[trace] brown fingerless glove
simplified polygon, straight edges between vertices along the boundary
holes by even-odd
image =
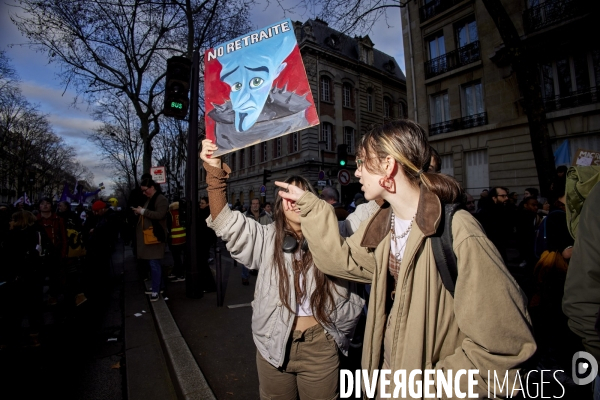
[[[222,163],[222,168],[216,168],[204,162],[203,166],[206,171],[206,178],[210,209],[212,219],[215,220],[216,218],[227,204],[226,191],[226,181],[228,178],[231,171],[227,164]]]

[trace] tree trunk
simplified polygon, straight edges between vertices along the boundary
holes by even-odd
[[[541,194],[548,197],[551,183],[556,176],[554,157],[551,146],[541,88],[539,81],[539,76],[537,64],[521,39],[513,23],[500,0],[482,0],[483,3],[496,26],[504,43],[506,54],[516,75],[518,86],[522,96],[522,105],[527,115],[532,148]]]

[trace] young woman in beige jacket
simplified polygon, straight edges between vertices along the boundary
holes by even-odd
[[[518,367],[533,354],[536,348],[526,307],[526,298],[506,268],[497,250],[487,238],[478,222],[467,211],[457,210],[452,221],[453,250],[457,258],[458,275],[454,296],[444,288],[436,266],[430,237],[436,233],[443,212],[442,204],[457,202],[461,195],[461,187],[455,179],[447,175],[429,172],[431,152],[424,130],[417,124],[407,120],[388,123],[371,131],[361,138],[358,146],[356,177],[360,179],[366,200],[385,199],[379,210],[361,225],[351,237],[344,239],[336,234],[337,220],[330,206],[312,194],[285,183],[275,183],[288,191],[280,191],[286,209],[299,210],[303,235],[307,238],[317,267],[327,274],[372,284],[363,348],[362,366],[372,376],[376,369],[405,370],[407,376],[414,370],[434,370],[444,372],[475,369],[477,384],[472,390],[481,397],[488,397],[488,388],[492,389],[494,373],[502,381],[507,378],[509,383],[502,388],[496,387],[496,396],[506,396],[515,387],[520,387],[517,375]],[[460,377],[457,389],[466,393],[469,382],[466,374]],[[391,381],[386,390],[387,394],[393,393],[397,385],[388,375]],[[378,384],[377,397],[383,397]]]

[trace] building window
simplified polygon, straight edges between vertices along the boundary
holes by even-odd
[[[321,79],[321,99],[322,101],[331,102],[331,94],[330,92],[331,82],[330,78],[326,76],[322,76]]]
[[[488,189],[490,185],[489,180],[488,153],[486,149],[465,152],[465,164],[466,180],[465,191],[472,193],[479,193],[484,189]]]
[[[372,112],[373,112],[373,93],[372,89],[368,89],[367,94],[367,111]]]
[[[383,107],[384,117],[387,118],[391,118],[392,116],[391,103],[391,99],[387,96],[383,98]]]
[[[299,132],[295,132],[290,135],[288,140],[290,141],[289,151],[290,153],[294,153],[299,151]]]
[[[485,112],[483,101],[482,85],[480,81],[462,86],[462,94],[463,98],[462,111],[463,116],[471,116]]]
[[[282,155],[282,138],[280,137],[278,138],[276,138],[274,142],[274,149],[273,147],[274,158],[281,157]]]
[[[441,173],[446,174],[452,176],[454,176],[453,154],[449,154],[447,155],[443,155],[439,158],[441,158]]]
[[[325,142],[325,150],[331,150],[332,146],[331,142],[332,134],[333,129],[331,124],[326,122],[321,124],[321,135],[320,140],[324,142]]]
[[[240,169],[244,169],[246,167],[245,162],[245,150],[246,150],[245,148],[240,150]]]
[[[399,117],[402,118],[407,118],[408,113],[406,104],[404,102],[400,102],[399,105]]]
[[[349,107],[349,108],[353,107],[352,96],[352,87],[349,83],[344,83],[343,88],[343,106],[345,107]]]
[[[435,124],[444,122],[450,120],[448,92],[443,93],[431,96],[431,106],[430,104],[431,112],[431,124]]]
[[[432,60],[445,54],[445,46],[444,37],[442,33],[433,36],[428,39],[429,59]]]
[[[252,166],[256,164],[256,146],[251,146],[249,152],[250,150],[250,160],[249,165]]]
[[[345,127],[344,130],[344,144],[348,144],[348,154],[354,154],[355,152],[355,147],[354,142],[355,132],[354,128],[350,127]]]
[[[548,61],[539,65],[542,89],[546,111],[551,111],[598,102],[597,89],[600,77],[600,64],[599,55],[600,51],[594,50],[595,51],[577,53],[570,56],[560,58],[556,60]]]
[[[235,171],[237,168],[237,154],[236,152],[232,152],[229,156],[230,162],[230,166],[232,171]]]
[[[474,42],[478,41],[478,33],[476,23],[473,17],[470,17],[455,26],[457,38],[458,48],[462,47]]]
[[[267,142],[262,142],[260,145],[260,149],[261,162],[263,162],[267,161]]]

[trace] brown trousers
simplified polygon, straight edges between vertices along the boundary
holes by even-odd
[[[256,356],[261,400],[295,400],[299,398],[303,400],[324,400],[337,399],[339,382],[339,360],[336,343],[330,335],[325,333],[324,328],[318,324],[303,332],[299,331],[294,331],[288,341],[286,351],[286,357],[282,367],[276,368],[265,360],[258,351]]]

